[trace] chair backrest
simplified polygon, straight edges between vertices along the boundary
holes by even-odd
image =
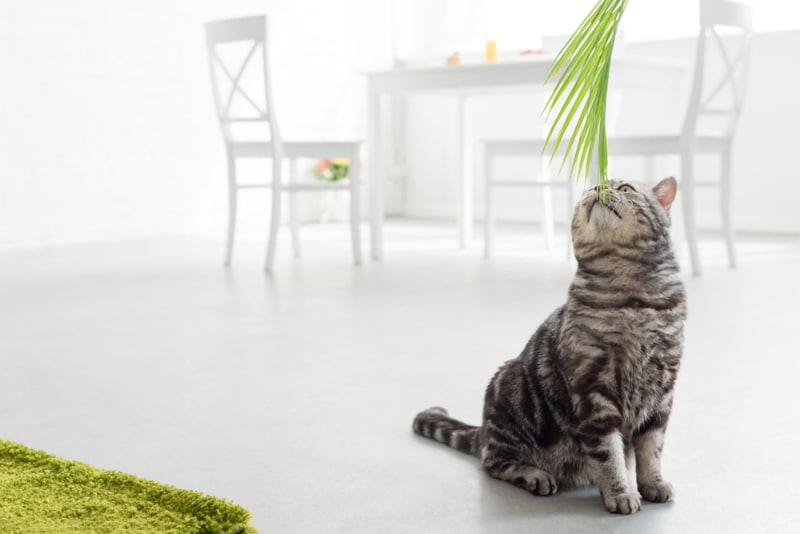
[[[698,39],[694,75],[689,98],[689,103],[683,126],[683,136],[693,136],[704,126],[704,119],[710,119],[716,126],[716,130],[729,137],[733,135],[744,101],[751,44],[753,11],[752,6],[728,0],[700,0],[700,33]],[[709,56],[716,54],[721,60],[722,70],[710,69]],[[720,28],[725,28],[731,34],[720,35]]]
[[[273,150],[278,150],[282,145],[271,94],[267,48],[267,16],[260,15],[249,17],[207,22],[205,28],[212,85],[217,113],[226,142],[230,143],[238,140],[257,141],[270,140],[273,144]]]

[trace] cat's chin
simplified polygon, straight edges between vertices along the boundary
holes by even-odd
[[[618,219],[622,220],[623,218],[617,207],[610,202],[603,203],[598,200],[594,200],[589,209],[590,216],[595,216],[606,217],[611,214]]]
[[[623,223],[623,217],[618,208],[595,200],[586,207],[586,224],[585,228],[589,235],[585,236],[594,241],[602,240],[607,237],[609,232]]]

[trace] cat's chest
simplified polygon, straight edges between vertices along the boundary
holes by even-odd
[[[559,342],[564,375],[574,403],[596,390],[618,399],[625,419],[635,425],[644,418],[672,391],[682,349],[683,323],[681,313],[669,314],[650,309],[626,309],[597,312],[592,310],[565,317]]]
[[[680,310],[665,311],[646,308],[626,308],[622,309],[606,310],[585,309],[565,314],[559,335],[559,348],[564,352],[567,359],[580,360],[593,354],[611,357],[615,356],[619,361],[634,365],[644,364],[647,357],[660,350],[682,343],[684,312]]]

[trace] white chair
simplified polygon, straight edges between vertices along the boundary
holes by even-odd
[[[271,83],[266,44],[267,39],[267,16],[254,16],[209,22],[205,27],[215,104],[226,147],[229,191],[229,219],[224,262],[227,267],[231,262],[236,221],[238,191],[248,188],[272,188],[271,220],[265,267],[268,272],[273,269],[283,193],[289,193],[290,222],[293,248],[296,257],[300,252],[297,209],[294,193],[337,189],[348,191],[350,195],[350,221],[353,257],[356,264],[361,263],[359,188],[360,183],[359,142],[354,141],[340,142],[318,141],[305,142],[283,141],[278,127],[270,87]],[[331,182],[297,183],[296,161],[301,158],[348,158],[350,162],[348,178],[342,182]],[[269,158],[272,162],[272,179],[270,183],[240,183],[237,179],[237,158]],[[289,183],[281,181],[284,159],[289,161]],[[252,137],[245,140],[242,130],[249,130]],[[247,85],[245,79],[257,82]]]
[[[697,44],[695,65],[688,106],[680,133],[675,135],[657,136],[611,137],[608,141],[608,152],[611,157],[639,155],[647,157],[647,169],[653,169],[652,158],[658,155],[678,154],[681,161],[681,189],[685,229],[693,275],[701,274],[695,217],[696,211],[696,188],[702,186],[719,187],[723,228],[730,267],[736,267],[734,236],[731,217],[731,158],[734,135],[744,99],[752,35],[752,6],[726,0],[700,0],[700,32]],[[695,154],[718,154],[721,158],[721,180],[712,182],[696,180],[694,170]],[[709,76],[707,57],[710,51],[718,52],[723,64],[720,75]],[[718,33],[718,27],[733,28],[734,34],[723,37]],[[709,120],[716,121],[712,129],[706,124]]]
[[[681,160],[680,179],[685,231],[693,274],[699,275],[701,271],[695,220],[695,188],[701,186],[715,186],[720,188],[723,227],[730,266],[735,267],[736,261],[731,214],[731,155],[733,138],[743,103],[752,34],[752,6],[726,0],[700,0],[700,32],[697,45],[695,65],[688,106],[680,133],[672,135],[654,136],[608,137],[608,152],[610,157],[645,156],[648,170],[653,169],[652,158],[659,155],[679,155]],[[487,153],[487,211],[490,211],[489,188],[503,183],[490,177],[491,157],[502,154],[514,154],[534,156],[541,155],[543,140],[486,141]],[[694,180],[694,155],[708,153],[721,155],[721,180],[716,182]],[[719,51],[723,66],[718,76],[708,76],[707,59],[709,49]],[[721,37],[716,29],[721,26],[735,29],[735,34]],[[709,130],[708,125],[703,123],[706,118],[716,119],[716,128]],[[487,252],[490,248],[491,226],[487,223]],[[730,46],[726,46],[725,41],[733,45],[735,54],[731,54]],[[646,180],[654,180],[656,176],[646,176]]]
[[[543,192],[542,199],[542,227],[546,248],[551,250],[554,240],[554,223],[551,188],[556,187],[565,188],[567,192],[565,207],[567,216],[566,221],[570,220],[574,206],[574,182],[570,179],[553,179],[548,165],[549,156],[540,156],[544,140],[491,140],[483,141],[484,153],[484,175],[485,179],[484,190],[484,214],[485,218],[484,231],[484,254],[488,259],[492,252],[494,238],[495,216],[493,208],[493,190],[501,188],[541,188]],[[532,155],[541,157],[541,173],[531,178],[511,180],[507,179],[498,179],[494,170],[494,162],[498,157],[531,157]],[[569,224],[567,224],[567,258],[571,257],[571,242],[569,234]]]
[[[548,132],[544,131],[541,139],[495,139],[482,141],[484,157],[484,256],[490,257],[493,249],[495,225],[494,197],[493,193],[495,189],[512,189],[540,188],[542,192],[542,208],[541,225],[546,250],[552,250],[555,239],[555,228],[552,197],[552,188],[566,188],[566,201],[564,205],[566,216],[566,255],[568,261],[572,259],[570,227],[569,223],[574,209],[576,185],[572,179],[554,179],[551,173],[549,153],[544,153],[544,140]],[[522,179],[498,179],[495,170],[495,163],[498,158],[530,158],[537,156],[540,160],[540,172]],[[549,52],[556,53],[569,39],[569,35],[547,35],[542,37],[542,48]],[[624,47],[624,41],[618,34],[614,50],[618,50]],[[550,93],[546,91],[542,96],[542,106],[547,100]]]

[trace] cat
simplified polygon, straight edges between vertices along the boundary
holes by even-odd
[[[641,508],[641,499],[664,503],[673,497],[673,487],[661,477],[660,459],[683,347],[683,327],[686,316],[686,295],[669,237],[670,209],[678,189],[672,176],[647,189],[612,179],[602,202],[596,188],[587,190],[578,202],[570,225],[577,267],[565,304],[553,312],[532,336],[518,358],[506,362],[491,379],[485,394],[482,426],[471,426],[449,417],[446,409],[434,407],[417,414],[413,423],[414,432],[480,458],[482,466],[491,476],[511,483],[537,495],[553,495],[560,489],[596,483],[605,509],[612,513],[633,514]],[[628,471],[635,463],[636,489],[628,481]]]

